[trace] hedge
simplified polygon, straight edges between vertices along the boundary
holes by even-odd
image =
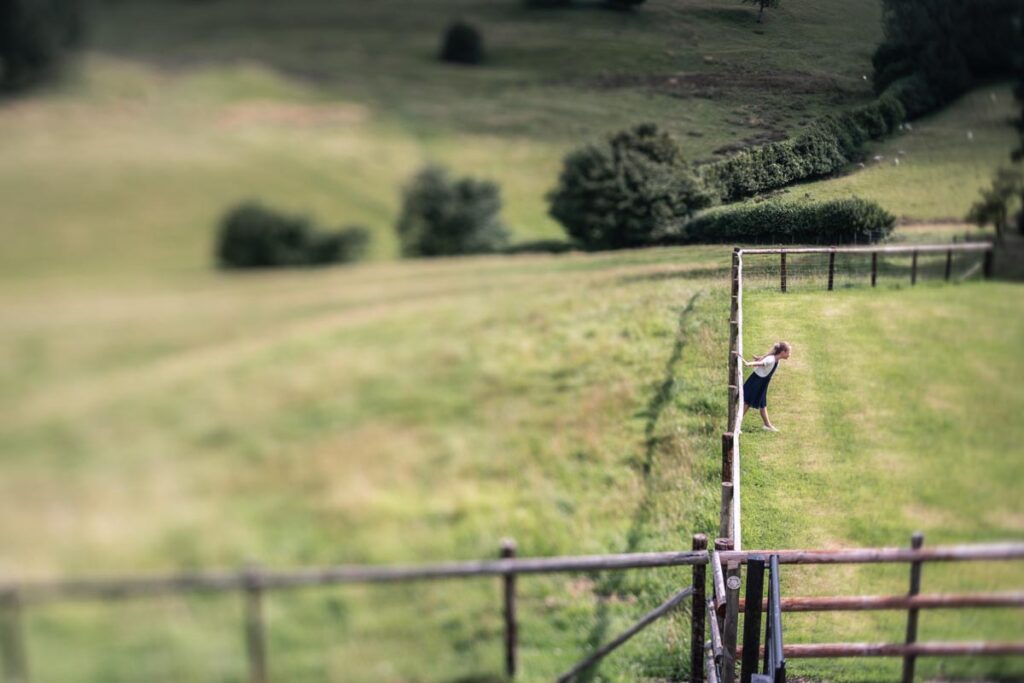
[[[906,110],[897,92],[885,94],[870,104],[836,115],[829,116],[793,138],[746,149],[726,159],[701,166],[699,172],[707,188],[715,194],[719,202],[726,203],[783,187],[796,182],[810,180],[831,175],[857,159],[865,142],[883,137],[895,131],[907,118]]]
[[[817,202],[785,203],[775,200],[729,208],[716,209],[700,215],[684,225],[680,241],[714,243],[723,242],[825,244],[829,245],[874,243],[890,236],[895,224],[895,218],[875,202],[857,198]]]

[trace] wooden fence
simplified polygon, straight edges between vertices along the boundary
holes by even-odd
[[[1024,655],[1024,641],[1000,642],[916,642],[920,610],[941,609],[1024,608],[1024,591],[959,594],[921,594],[921,569],[924,563],[1011,560],[1024,560],[1024,543],[1006,543],[924,548],[922,534],[914,534],[909,548],[858,549],[829,551],[809,550],[774,550],[751,552],[714,550],[711,563],[713,594],[708,603],[709,620],[716,621],[706,644],[705,670],[709,680],[732,683],[737,679],[736,664],[744,660],[744,650],[737,642],[741,614],[745,615],[744,631],[759,628],[761,610],[768,611],[770,601],[752,603],[740,598],[741,567],[749,561],[766,556],[775,557],[780,565],[830,565],[900,563],[909,564],[909,589],[906,595],[868,596],[780,597],[780,612],[820,612],[902,610],[907,612],[906,633],[903,643],[855,643],[787,644],[782,648],[785,659],[852,657],[903,657],[902,683],[913,682],[916,658],[920,656]],[[765,653],[748,653],[741,683],[750,683],[749,663]]]
[[[693,568],[693,584],[679,591],[623,633],[596,650],[558,680],[567,681],[591,667],[648,626],[670,613],[694,594],[704,605],[706,566],[709,561],[706,536],[698,534],[693,537],[691,551],[527,558],[517,558],[514,541],[502,541],[499,559],[403,566],[336,566],[287,570],[272,570],[251,566],[238,570],[215,570],[160,575],[21,582],[0,582],[0,651],[5,682],[26,683],[30,680],[29,659],[23,629],[24,609],[46,603],[88,600],[111,601],[146,598],[170,594],[236,592],[242,595],[245,618],[244,635],[251,683],[266,683],[270,681],[265,623],[262,604],[265,591],[345,584],[386,583],[499,577],[502,583],[505,657],[504,668],[509,678],[517,674],[518,626],[516,603],[516,578],[521,575],[613,571],[688,566]],[[702,645],[705,625],[703,610],[693,609],[691,616],[692,641]]]

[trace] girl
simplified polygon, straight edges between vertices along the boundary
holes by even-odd
[[[768,431],[779,432],[777,428],[772,425],[767,412],[767,393],[769,384],[778,366],[778,362],[789,358],[791,353],[791,345],[783,340],[775,344],[769,353],[763,356],[754,356],[754,361],[748,361],[740,357],[745,367],[753,367],[754,370],[745,382],[743,387],[744,407],[744,417],[749,408],[754,407],[758,408],[764,424],[763,428]]]

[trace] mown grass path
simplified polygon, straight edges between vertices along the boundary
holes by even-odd
[[[762,432],[756,414],[748,414],[743,445],[744,489],[744,541],[749,548],[906,545],[913,530],[923,531],[929,544],[1024,538],[1024,506],[1020,494],[1024,463],[1021,457],[1024,364],[1018,352],[1024,336],[1024,302],[1016,285],[975,283],[954,286],[779,294],[757,291],[745,300],[745,348],[761,354],[777,338],[794,343],[794,357],[780,367],[770,391],[769,410],[781,434]],[[906,591],[905,567],[821,568],[788,569],[783,589],[791,595],[897,593]],[[903,615],[881,614],[790,615],[786,623],[791,642],[819,642],[843,640],[901,640]],[[922,639],[1005,639],[1024,633],[1024,617],[1018,612],[927,612],[922,618]],[[991,565],[930,566],[925,570],[924,590],[1018,589],[1024,582],[1019,566]],[[893,678],[899,663],[853,661],[837,663],[795,663],[793,672],[835,676],[837,680],[877,680]],[[1021,661],[923,661],[921,673],[1022,675]]]

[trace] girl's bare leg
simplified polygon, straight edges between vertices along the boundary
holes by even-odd
[[[770,429],[775,429],[770,420],[766,407],[759,410],[760,414],[763,420],[764,426]]]

